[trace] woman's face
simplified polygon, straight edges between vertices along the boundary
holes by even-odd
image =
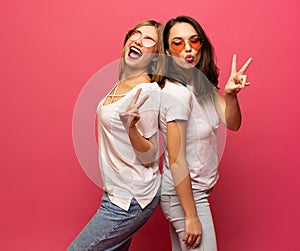
[[[135,68],[142,69],[146,69],[153,60],[156,55],[157,49],[158,36],[156,28],[153,26],[142,26],[134,31],[129,38],[124,46],[125,54],[125,61],[126,65]]]
[[[174,62],[181,67],[188,69],[192,68],[197,65],[200,59],[201,55],[201,41],[195,29],[191,24],[182,22],[181,23],[177,23],[170,29],[169,40],[168,38],[169,49],[165,52],[173,57]]]

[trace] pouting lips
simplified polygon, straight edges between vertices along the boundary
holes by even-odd
[[[142,52],[137,48],[133,46],[131,46],[129,50],[128,56],[131,58],[132,58],[136,59],[141,57],[142,56]]]
[[[194,56],[189,54],[189,55],[186,56],[185,59],[188,63],[192,63],[194,60]]]

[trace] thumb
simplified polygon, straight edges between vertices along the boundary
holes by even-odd
[[[125,112],[120,112],[119,115],[120,117],[124,117],[125,116]]]
[[[140,115],[136,115],[136,117],[135,115],[131,123],[131,126],[134,126],[140,119]]]

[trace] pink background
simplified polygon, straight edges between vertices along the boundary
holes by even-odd
[[[207,32],[215,47],[220,69],[220,82],[222,87],[229,74],[232,54],[237,53],[239,67],[251,56],[254,60],[247,74],[253,85],[239,95],[243,113],[243,125],[238,133],[229,132],[225,151],[220,164],[221,177],[211,197],[211,201],[220,251],[267,251],[298,250],[300,214],[299,191],[300,187],[299,120],[299,43],[299,5],[297,0],[275,1],[254,0],[250,1],[219,0],[203,1],[171,1],[167,3],[160,0],[142,1],[117,1],[75,0],[13,0],[0,2],[0,57],[1,89],[0,93],[1,135],[0,164],[1,168],[0,183],[0,250],[64,251],[98,208],[102,192],[85,174],[79,164],[74,151],[72,139],[72,116],[77,97],[87,81],[98,70],[119,57],[125,32],[139,21],[151,18],[164,21],[181,14],[187,14],[198,20]],[[167,223],[159,208],[153,217],[135,237],[131,247],[131,251],[170,250]]]

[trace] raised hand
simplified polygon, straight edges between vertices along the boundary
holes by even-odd
[[[237,73],[236,64],[236,56],[234,53],[233,57],[232,64],[231,74],[226,85],[224,89],[224,95],[235,95],[242,89],[246,86],[249,86],[250,84],[251,83],[247,82],[247,75],[244,74],[247,69],[252,61],[252,58],[249,58],[247,61]]]
[[[132,100],[128,106],[125,112],[120,112],[119,115],[122,122],[127,131],[132,127],[135,127],[136,124],[140,118],[139,109],[145,102],[149,97],[149,95],[144,96],[137,104],[137,101],[142,90],[143,89],[139,88],[136,93]]]

